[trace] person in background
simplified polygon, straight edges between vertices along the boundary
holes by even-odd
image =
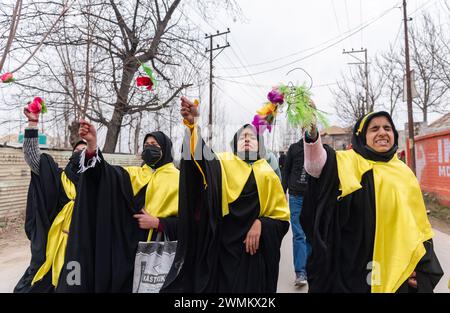
[[[281,181],[281,172],[277,158],[273,151],[267,150],[265,155],[264,157],[271,167],[275,172],[280,179]]]
[[[282,183],[285,194],[288,190],[289,196],[289,200],[290,218],[293,236],[293,255],[295,274],[295,285],[301,287],[307,283],[307,276],[306,265],[309,249],[304,232],[300,223],[300,216],[302,208],[304,194],[307,188],[307,175],[304,168],[303,139],[289,146],[289,148],[286,157],[282,175]]]
[[[279,167],[282,174],[283,170],[285,163],[286,156],[285,151],[280,151],[279,162],[278,161],[279,165]]]

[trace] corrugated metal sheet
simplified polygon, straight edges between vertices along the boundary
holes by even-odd
[[[0,219],[14,217],[20,215],[25,209],[27,195],[30,178],[30,170],[24,159],[22,149],[0,147]],[[140,158],[134,155],[112,154],[104,154],[105,159],[111,164],[125,166],[139,166],[141,162]],[[50,154],[60,166],[65,166],[71,154],[71,151],[62,151],[46,150],[42,152]]]

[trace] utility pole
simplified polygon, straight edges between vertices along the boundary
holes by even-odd
[[[365,96],[366,108],[369,109],[369,78],[368,65],[368,61],[367,48],[363,49],[362,47],[360,50],[355,50],[353,49],[350,51],[343,50],[343,54],[348,54],[355,58],[355,59],[359,61],[359,62],[348,63],[348,64],[353,65],[359,65],[364,64],[365,68],[365,84],[364,82],[365,88]],[[356,53],[364,53],[364,61],[352,55]]]
[[[231,45],[226,40],[226,45],[222,46],[217,44],[216,47],[213,47],[213,38],[216,37],[225,35],[231,32],[228,27],[226,32],[219,32],[218,30],[216,34],[205,34],[205,39],[209,39],[210,43],[209,48],[206,49],[206,52],[209,52],[210,64],[210,68],[209,91],[209,116],[208,125],[209,129],[208,140],[210,145],[212,145],[212,140],[213,118],[213,64],[213,60],[226,48]],[[215,50],[221,50],[214,56],[212,51],[217,51]]]
[[[407,5],[406,0],[403,0],[403,16],[404,26],[405,48],[405,52],[406,74],[406,85],[407,99],[408,121],[409,149],[410,165],[411,170],[416,173],[415,147],[414,136],[414,124],[413,117],[412,98],[411,81],[410,58],[409,51],[408,28],[408,21],[410,20],[407,16]]]

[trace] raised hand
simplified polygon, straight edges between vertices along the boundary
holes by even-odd
[[[181,108],[180,112],[183,118],[187,120],[190,124],[194,124],[194,123],[196,119],[199,115],[198,109],[198,105],[193,102],[189,100],[185,97],[181,97]]]
[[[79,121],[80,125],[79,132],[79,136],[87,142],[87,151],[90,152],[95,152],[97,148],[97,135],[95,127],[90,123],[87,121],[83,119]]]
[[[29,110],[27,106],[23,109],[24,114],[27,118],[29,122],[29,126],[35,126],[38,124],[39,118],[40,113],[33,113]]]

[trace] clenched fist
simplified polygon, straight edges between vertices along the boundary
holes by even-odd
[[[90,123],[89,122],[84,120],[80,120],[79,136],[87,142],[87,151],[92,153],[96,151],[97,145],[97,135],[95,127]]]
[[[199,115],[198,109],[198,105],[193,102],[192,102],[185,97],[181,97],[181,108],[180,112],[183,118],[187,120],[190,124],[194,124],[194,123],[196,119]]]

